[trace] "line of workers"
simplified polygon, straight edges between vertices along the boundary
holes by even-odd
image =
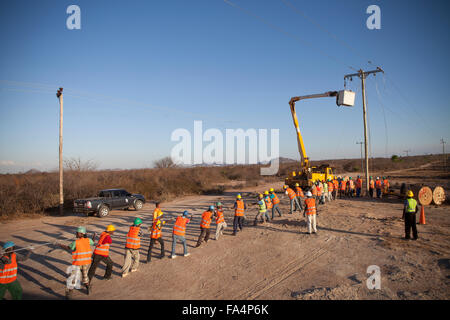
[[[72,265],[77,267],[71,269],[69,278],[76,280],[79,274],[88,294],[92,291],[92,280],[99,264],[104,263],[106,268],[103,280],[111,280],[113,262],[109,255],[109,251],[115,229],[114,225],[108,225],[95,244],[96,232],[89,238],[85,227],[81,226],[76,229],[76,239],[68,245],[54,241],[55,245],[70,252],[72,256]],[[290,215],[296,210],[303,211],[303,216],[307,218],[308,234],[317,233],[316,223],[317,207],[325,202],[334,200],[338,197],[353,197],[354,192],[358,198],[361,194],[362,182],[359,175],[354,184],[351,177],[346,181],[340,178],[326,181],[317,181],[308,192],[303,192],[299,184],[295,184],[295,190],[284,184],[283,188],[290,201]],[[164,258],[164,241],[162,237],[162,229],[164,224],[175,219],[172,234],[172,249],[170,258],[176,258],[175,249],[177,241],[183,245],[185,257],[189,256],[186,241],[186,228],[194,216],[185,211],[179,216],[168,220],[163,219],[164,215],[158,202],[156,204],[153,214],[152,224],[149,229],[150,233],[150,242],[146,262],[150,264],[152,250],[156,242],[160,244],[161,251],[159,258]],[[30,251],[25,255],[16,254],[14,250],[15,244],[9,240],[3,247],[4,251],[0,260],[0,299],[2,299],[6,291],[10,292],[13,299],[21,299],[22,289],[17,279],[17,262],[26,260],[32,252]],[[142,230],[141,226],[143,222],[140,218],[136,218],[130,227],[126,237],[124,262],[122,268],[122,277],[128,276],[130,272],[136,272],[139,266]],[[224,216],[224,209],[221,203],[217,202],[215,206],[211,206],[202,214],[200,224],[200,234],[197,241],[196,247],[200,246],[203,242],[207,243],[210,237],[210,227],[214,216],[216,224],[215,240],[218,240],[227,226]],[[258,225],[258,217],[264,223],[275,218],[275,213],[281,218],[280,200],[272,187],[263,194],[258,194],[256,203],[257,207],[257,213],[254,220],[254,225]],[[234,209],[233,234],[235,237],[243,228],[247,206],[239,193],[232,208],[228,209]],[[410,213],[417,210],[410,200],[407,204],[410,211],[405,211],[408,229],[413,228],[414,239],[417,239],[417,232],[414,227]],[[66,287],[66,298],[70,299],[72,295],[74,286]],[[381,189],[378,176],[374,186],[377,191],[377,197]],[[386,187],[386,193],[389,185],[384,177],[381,186]]]

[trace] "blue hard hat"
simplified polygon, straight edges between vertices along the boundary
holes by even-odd
[[[7,250],[5,249],[7,249],[15,246],[14,242],[10,241],[9,241],[4,244],[3,249]]]
[[[188,216],[189,215],[188,211],[185,210],[183,213],[183,216]]]
[[[211,205],[210,207],[209,205],[209,210],[214,210],[215,208],[215,207]]]

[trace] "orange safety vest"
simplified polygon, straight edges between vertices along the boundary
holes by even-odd
[[[354,189],[354,181],[353,180],[349,180],[349,187],[350,189]]]
[[[225,222],[223,211],[218,211],[217,209],[216,214],[216,224],[222,223]]]
[[[273,206],[272,202],[269,196],[266,196],[264,199],[266,206],[267,209],[271,209]]]
[[[140,227],[136,226],[131,226],[127,235],[126,244],[126,248],[135,249],[139,249],[140,247],[140,240],[139,233]]]
[[[0,284],[6,284],[11,283],[15,281],[17,277],[17,267],[16,254],[13,252],[10,257],[11,263],[7,264],[4,265],[4,269],[0,270]]]
[[[244,201],[242,200],[236,200],[236,203],[235,216],[244,216]]]
[[[382,184],[381,180],[376,180],[375,184],[376,182],[376,187],[377,189],[381,189]]]
[[[338,180],[334,179],[336,180],[333,180],[334,189],[337,190],[338,190],[339,186],[339,184]]]
[[[210,228],[211,219],[212,215],[212,212],[210,211],[206,211],[202,214],[202,218],[200,226],[204,228]]]
[[[315,198],[308,198],[306,199],[305,200],[306,210],[306,214],[309,215],[316,214]]]
[[[153,239],[157,239],[161,238],[162,234],[162,222],[159,220],[155,220],[152,225],[151,238]]]
[[[299,197],[304,198],[304,194],[301,188],[302,187],[296,187],[296,193],[297,197]]]
[[[109,256],[109,250],[110,244],[101,244],[103,241],[109,234],[108,232],[102,232],[102,235],[101,233],[100,238],[96,247],[94,251],[94,255],[95,254],[103,256]]]
[[[370,189],[374,189],[375,185],[374,180],[370,180],[369,185],[370,185]]]
[[[319,198],[322,194],[322,188],[319,186],[316,187],[317,191],[317,196],[319,196]]]
[[[296,197],[296,193],[290,188],[287,188],[286,191],[288,194],[290,200],[294,199]]]
[[[345,190],[346,186],[346,181],[342,180],[341,183],[341,188],[340,188],[343,192]]]
[[[333,192],[334,188],[334,186],[332,182],[330,182],[332,181],[328,182],[328,192]]]
[[[180,216],[181,217],[177,217],[173,229],[173,234],[180,236],[185,236],[186,226],[188,219]]]
[[[358,188],[362,188],[362,180],[361,179],[357,179],[356,182],[356,187]]]
[[[91,264],[91,262],[92,250],[91,250],[89,238],[80,238],[76,240],[76,247],[74,252],[72,252],[72,258],[73,260],[72,265],[78,265],[78,266]]]
[[[311,190],[313,196],[317,196],[317,187],[315,186],[313,186]]]
[[[385,188],[389,188],[389,183],[387,179],[386,178],[383,182]]]
[[[274,197],[271,199],[273,205],[281,203],[280,202],[280,201],[276,194],[277,193],[272,193]]]

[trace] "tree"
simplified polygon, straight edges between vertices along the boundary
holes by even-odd
[[[83,161],[82,161],[80,157],[76,158],[64,159],[64,165],[67,171],[75,171],[79,172],[86,171],[94,171],[98,168],[99,164],[91,160]]]
[[[162,168],[169,168],[176,167],[176,165],[173,161],[171,157],[164,157],[164,158],[154,161],[154,167],[157,168],[161,169]]]

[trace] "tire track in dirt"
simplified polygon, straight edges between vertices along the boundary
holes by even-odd
[[[233,299],[240,300],[253,300],[257,298],[267,291],[282,283],[294,274],[316,260],[329,251],[328,249],[332,243],[328,243],[328,241],[335,237],[331,236],[324,240],[325,244],[311,254],[293,260],[289,263],[282,269],[272,275],[272,276],[261,281],[249,289],[244,290]]]

